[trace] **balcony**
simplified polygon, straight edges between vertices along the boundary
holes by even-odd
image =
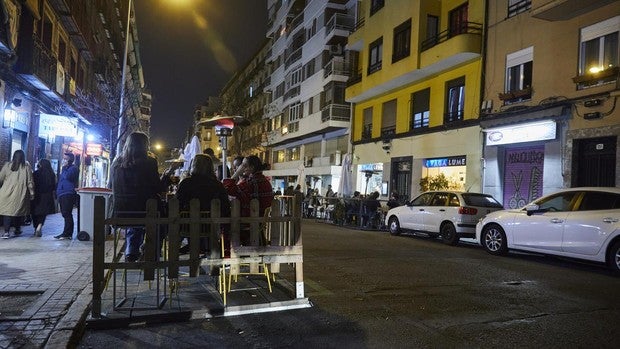
[[[302,55],[302,47],[300,47],[298,48],[290,54],[288,56],[285,61],[285,68],[287,68],[294,63],[301,59]]]
[[[336,12],[329,20],[326,25],[325,31],[326,43],[331,44],[335,43],[339,41],[345,41],[346,39],[355,27],[355,20],[353,16],[337,13]],[[338,40],[337,38],[342,38],[342,40]]]
[[[343,77],[342,82],[346,81],[350,75],[351,68],[349,63],[345,62],[344,57],[335,57],[327,63],[323,68],[324,72],[324,78],[328,78],[332,75]]]
[[[35,88],[45,91],[50,90],[56,86],[56,81],[57,61],[50,49],[44,46],[38,37],[33,35],[32,40],[20,40],[20,48],[18,52],[19,59],[16,68],[16,72],[31,84]]]
[[[591,0],[587,1],[579,0],[532,0],[532,17],[549,21],[563,21],[575,18],[609,4],[614,2],[617,0]]]
[[[339,121],[350,122],[350,106],[346,104],[327,104],[321,111],[321,122],[334,121]]]
[[[435,65],[437,69],[444,70],[459,65],[472,59],[480,56],[482,44],[482,23],[465,22],[463,26],[456,29],[446,30],[440,33],[437,36],[424,40],[421,45],[420,64],[421,69]]]
[[[291,98],[298,96],[300,93],[300,87],[299,85],[291,88],[284,94],[283,101],[285,101]]]
[[[618,80],[619,78],[620,67],[613,67],[608,69],[602,70],[595,72],[589,72],[585,74],[573,77],[572,79],[575,84],[578,84],[578,88],[582,88],[600,85]]]

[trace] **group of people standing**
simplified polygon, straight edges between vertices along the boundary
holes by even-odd
[[[16,150],[13,154],[11,161],[6,163],[0,172],[0,216],[2,216],[4,232],[2,238],[7,239],[11,237],[10,228],[14,227],[13,236],[20,236],[22,232],[22,226],[26,217],[31,218],[35,237],[42,237],[42,229],[47,216],[56,212],[56,200],[59,201],[65,224],[62,232],[54,237],[58,239],[71,239],[74,227],[72,211],[77,199],[76,190],[79,178],[79,170],[74,164],[75,157],[71,152],[63,155],[63,165],[59,179],[57,184],[55,173],[48,159],[40,159],[34,172],[25,158],[24,150]]]
[[[210,154],[196,154],[191,161],[189,173],[179,183],[175,196],[178,198],[181,210],[189,209],[189,202],[193,199],[199,199],[201,211],[210,210],[211,199],[220,199],[220,216],[230,216],[230,197],[240,200],[242,216],[250,216],[250,200],[258,198],[261,216],[271,205],[273,194],[270,182],[262,173],[264,166],[260,159],[254,155],[243,158],[240,162],[233,161],[233,165],[237,165],[231,178],[217,179],[215,160]],[[113,192],[113,211],[115,216],[121,216],[129,212],[145,212],[147,200],[153,198],[161,202],[160,194],[166,191],[175,168],[168,168],[160,177],[157,166],[157,160],[149,155],[149,140],[146,134],[134,131],[127,139],[122,151],[112,164],[111,184]],[[132,262],[140,259],[145,230],[141,227],[134,227],[126,230],[125,261]],[[228,237],[224,235],[225,240],[229,241]]]

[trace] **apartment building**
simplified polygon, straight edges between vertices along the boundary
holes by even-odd
[[[519,207],[531,200],[560,188],[579,186],[620,186],[620,155],[618,139],[620,132],[620,109],[616,108],[620,95],[619,65],[620,1],[604,1],[509,0],[488,2],[488,33],[484,79],[484,93],[480,125],[484,135],[484,158],[483,190],[492,194],[508,208]]]
[[[344,94],[350,72],[348,55],[345,49],[347,38],[354,28],[358,2],[354,0],[268,0],[268,37],[271,41],[271,51],[266,61],[271,67],[271,80],[268,89],[271,94],[271,100],[264,108],[265,137],[264,144],[269,146],[271,169],[264,173],[272,179],[273,188],[282,190],[290,185],[310,183],[310,187],[318,189],[321,194],[325,193],[327,184],[337,188],[340,180],[342,156],[349,150],[349,136],[351,113],[350,104],[345,101]]]
[[[353,164],[356,180],[356,189],[363,194],[378,190],[383,196],[395,190],[404,199],[417,195],[427,183],[443,180],[450,188],[476,191],[481,189],[481,148],[482,138],[479,126],[481,83],[483,64],[483,32],[485,17],[485,1],[444,0],[440,1],[376,0],[362,0],[359,7],[356,29],[349,37],[347,47],[353,63],[353,74],[346,89],[346,101],[353,103],[353,114],[351,139],[353,146]]]
[[[128,1],[104,1],[29,0],[25,1],[7,0],[1,2],[0,18],[7,25],[0,28],[0,100],[2,107],[2,128],[0,132],[0,162],[8,161],[15,150],[21,149],[26,152],[28,161],[34,164],[40,158],[49,158],[56,170],[64,152],[75,152],[82,169],[82,186],[106,186],[111,146],[117,142],[109,137],[118,122],[120,89],[124,47],[127,38],[129,45],[127,65],[124,112],[128,127],[142,129],[148,125],[150,109],[141,109],[145,98],[142,93],[144,82],[139,56],[137,31],[134,17],[130,22],[129,38],[126,34]]]

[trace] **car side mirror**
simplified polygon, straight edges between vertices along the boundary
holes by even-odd
[[[538,211],[539,211],[540,208],[539,205],[533,204],[529,204],[525,206],[525,209],[528,216],[530,216]]]
[[[404,204],[406,204],[406,206],[410,207],[414,206],[412,201],[408,201]]]

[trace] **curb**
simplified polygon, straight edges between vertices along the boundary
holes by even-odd
[[[52,331],[44,348],[48,349],[65,348],[76,348],[85,330],[87,316],[89,311],[92,297],[92,281],[80,292],[76,299],[71,305],[66,313],[60,320]]]

